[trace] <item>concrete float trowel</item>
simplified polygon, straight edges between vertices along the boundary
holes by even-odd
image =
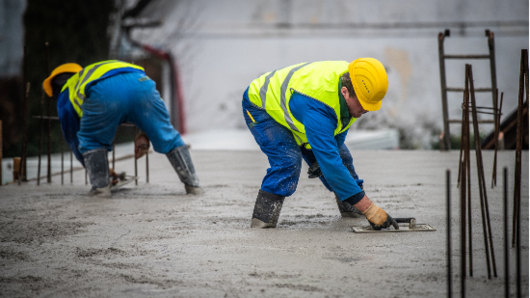
[[[416,223],[416,218],[394,218],[400,227],[397,230],[392,227],[385,229],[377,230],[373,229],[370,225],[361,227],[352,227],[352,230],[356,233],[371,233],[394,232],[409,232],[432,231],[437,231],[431,225],[422,223]]]
[[[111,185],[111,191],[116,190],[138,179],[138,177],[134,176],[128,176],[127,177],[126,172],[121,172],[118,176],[118,182],[114,184]]]

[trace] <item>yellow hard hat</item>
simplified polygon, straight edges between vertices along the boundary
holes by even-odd
[[[368,111],[376,111],[380,109],[382,101],[388,89],[388,78],[384,66],[377,59],[371,58],[360,58],[353,61],[349,64],[349,72],[354,90],[359,101],[363,108]]]
[[[45,91],[47,95],[51,97],[53,94],[51,83],[54,77],[62,73],[76,73],[82,70],[81,66],[75,63],[67,63],[59,66],[55,68],[52,72],[50,76],[43,81],[43,88]]]

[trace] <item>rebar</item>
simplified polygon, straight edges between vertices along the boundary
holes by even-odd
[[[506,167],[504,167],[503,172],[503,197],[504,207],[503,211],[504,221],[504,264],[505,284],[504,288],[505,292],[505,298],[509,298],[510,291],[509,266],[509,239],[508,241],[509,234],[508,227],[509,223],[508,214],[508,171]]]
[[[498,113],[495,120],[495,137],[494,146],[495,144],[494,158],[492,176],[492,183],[491,187],[492,187],[496,186],[497,178],[497,160],[498,146],[498,142],[500,130],[500,121],[502,110],[503,96],[503,92],[501,92],[501,97],[500,102],[498,108]],[[497,100],[498,98],[498,89],[497,91]],[[497,106],[497,101],[496,104]]]
[[[64,185],[64,147],[63,140],[60,141],[61,160],[61,185]]]
[[[515,176],[513,195],[513,228],[512,247],[515,246],[516,236],[517,222],[519,218],[519,202],[521,199],[521,155],[523,147],[523,107],[524,79],[528,66],[528,51],[522,48],[521,53],[521,63],[519,77],[519,93],[517,111],[517,127],[515,147],[515,171],[514,178]]]
[[[51,115],[51,99],[48,95],[47,100],[47,116],[48,116],[47,135],[47,183],[51,183],[52,181],[51,176],[52,178],[51,169]],[[49,75],[50,73],[50,69],[49,64],[50,66],[49,57],[49,43],[45,42],[46,64],[46,74]]]
[[[484,171],[482,161],[481,147],[480,140],[480,135],[477,121],[477,113],[475,107],[476,104],[475,99],[473,78],[472,67],[469,63],[465,65],[468,70],[468,74],[467,78],[469,82],[471,107],[473,118],[473,122],[475,145],[475,149],[477,164],[477,169],[481,207],[484,238],[486,257],[488,272],[488,279],[491,279],[490,264],[490,252],[491,254],[491,262],[493,266],[494,276],[497,277],[494,253],[494,247],[493,247],[488,205],[486,188],[485,186]]]
[[[135,177],[138,177],[138,164],[136,156],[134,156],[134,163]],[[137,133],[137,128],[138,127],[134,126],[134,138],[136,137]],[[136,144],[135,143],[133,139],[133,154],[135,149]],[[135,185],[138,186],[138,179],[135,179]]]
[[[43,116],[44,106],[44,102],[45,94],[44,89],[42,92],[40,105],[40,109],[41,113],[39,122],[40,130],[39,140],[38,159],[37,180],[37,185],[40,185],[41,165],[41,160],[43,140],[43,120],[44,114]]]
[[[446,226],[447,232],[447,241],[446,239],[447,245],[447,297],[452,297],[452,278],[451,255],[451,201],[450,194],[451,190],[450,183],[451,183],[450,178],[450,171],[448,168],[446,171],[446,194],[447,216],[447,222]]]
[[[0,118],[0,186],[4,185],[3,184],[3,180],[2,171],[3,167],[2,163],[3,155],[3,140],[2,125],[2,121]]]
[[[460,247],[461,261],[460,267],[461,271],[460,273],[461,281],[461,297],[463,298],[465,297],[466,265],[466,170],[465,161],[461,161],[461,170],[462,172],[460,176],[461,178],[460,197],[460,201],[461,211],[460,209],[461,221],[460,231],[461,237]]]
[[[146,183],[149,183],[149,150],[147,150],[145,157],[146,155]]]
[[[464,157],[466,169],[467,191],[468,230],[469,240],[469,275],[473,277],[473,260],[472,229],[472,215],[471,192],[471,173],[470,150],[470,141],[469,118],[470,115],[469,110],[469,81],[467,80],[468,72],[467,66],[465,70],[465,75],[466,79],[465,82],[464,103],[463,107],[464,111],[464,127],[465,127],[463,139],[464,141],[463,145],[464,149]]]
[[[18,185],[21,185],[21,181],[27,181],[26,173],[27,169],[26,163],[27,161],[27,117],[29,101],[30,82],[27,82],[26,84],[24,100],[23,116],[22,135],[23,133],[21,160],[20,164],[19,173]],[[24,45],[24,52],[26,52],[26,48]]]
[[[444,122],[443,141],[444,150],[451,150],[450,133],[450,128],[448,120],[449,118],[447,99],[447,92],[443,89],[447,86],[446,81],[445,62],[444,45],[443,46],[445,36],[449,36],[449,30],[446,30],[445,33],[440,32],[438,36],[439,61],[440,69],[440,75],[442,90],[442,110]]]

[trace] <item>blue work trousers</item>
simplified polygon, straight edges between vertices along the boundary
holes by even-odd
[[[137,73],[120,73],[97,82],[88,89],[87,96],[82,105],[83,116],[81,118],[80,129],[78,133],[79,145],[79,150],[83,155],[86,151],[102,148],[106,148],[111,151],[117,127],[123,123],[133,123],[148,136],[156,152],[165,154],[177,147],[184,145],[180,135],[172,126],[169,119],[169,115],[164,103],[155,87],[155,82],[143,74]]]
[[[267,155],[270,166],[262,182],[261,189],[274,194],[287,197],[294,193],[298,183],[301,170],[301,161],[303,158],[308,165],[312,165],[316,160],[312,151],[298,145],[295,140],[292,132],[274,120],[266,111],[255,106],[244,96],[242,105],[244,117],[248,127],[262,151]],[[358,180],[353,163],[353,159],[347,147],[343,144],[340,149],[339,153],[343,163],[356,181]],[[319,178],[329,191],[333,191],[323,175]]]

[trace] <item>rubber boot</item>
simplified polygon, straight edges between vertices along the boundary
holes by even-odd
[[[89,151],[83,154],[85,166],[88,172],[90,181],[92,187],[89,193],[90,196],[94,196],[106,198],[111,198],[111,184],[109,178],[109,171],[107,155],[107,149],[103,148]]]
[[[335,194],[335,197],[339,211],[340,211],[341,217],[358,218],[360,218],[365,217],[361,211],[360,211],[355,207],[347,202],[343,201],[341,201]]]
[[[187,145],[183,145],[174,149],[168,153],[166,155],[171,164],[179,177],[180,181],[185,184],[185,189],[187,194],[191,194],[198,195],[203,193],[203,189],[199,187],[199,179],[195,171],[194,167],[189,150]]]
[[[276,195],[262,190],[260,189],[258,193],[252,217],[251,228],[276,228],[278,220],[283,203],[285,197]]]

